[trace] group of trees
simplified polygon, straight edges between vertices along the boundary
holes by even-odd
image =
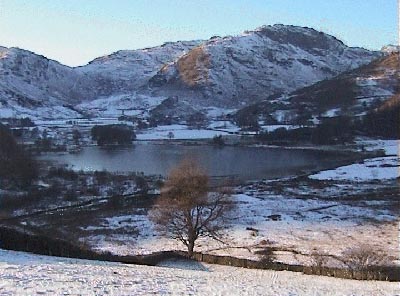
[[[389,138],[398,138],[399,134],[400,118],[400,100],[396,100],[377,109],[372,111],[360,118],[354,118],[347,116],[341,116],[330,118],[326,118],[318,125],[314,127],[305,127],[289,130],[284,128],[280,128],[271,132],[264,132],[257,135],[259,140],[273,142],[306,142],[319,145],[342,144],[352,142],[355,136],[374,136]]]
[[[36,178],[38,174],[37,165],[33,158],[20,145],[18,145],[10,130],[4,125],[0,124],[0,179],[4,181],[22,186],[30,185],[35,178]]]
[[[92,140],[96,141],[99,146],[112,145],[116,144],[121,145],[131,144],[136,137],[135,133],[132,129],[125,125],[106,125],[102,126],[94,126],[91,131]]]
[[[260,140],[274,142],[305,142],[320,145],[341,144],[351,142],[354,137],[354,125],[352,121],[349,117],[341,116],[343,117],[327,118],[321,124],[315,127],[305,127],[289,130],[285,128],[280,128],[270,132],[263,132],[257,136]]]
[[[397,95],[380,107],[373,111],[369,113],[360,121],[356,127],[364,133],[369,136],[380,136],[388,138],[398,138],[400,134],[399,125],[400,127],[400,95]]]
[[[34,127],[35,125],[35,123],[28,117],[25,117],[21,118],[9,118],[5,119],[6,123],[14,127],[22,128],[25,127]]]
[[[256,109],[251,106],[237,112],[234,118],[236,124],[244,130],[253,131],[258,131],[260,130],[260,126],[258,122],[259,110]]]
[[[207,118],[206,117],[203,113],[199,112],[196,112],[191,114],[186,118],[186,122],[188,126],[196,128],[201,128],[205,126],[207,122]]]

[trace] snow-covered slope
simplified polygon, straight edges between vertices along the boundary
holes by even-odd
[[[9,91],[10,99],[13,92],[32,100],[27,102],[31,103],[33,108],[36,105],[52,103],[66,103],[67,98],[72,103],[80,98],[83,85],[82,77],[76,75],[73,69],[28,51],[17,48],[0,48],[0,84],[3,92]],[[79,89],[79,94],[75,91]]]
[[[391,53],[358,68],[339,75],[333,78],[318,82],[310,86],[296,90],[288,95],[276,96],[270,96],[263,101],[246,107],[237,113],[241,116],[245,116],[250,113],[254,116],[258,116],[260,121],[265,121],[273,123],[297,123],[302,124],[317,118],[345,115],[356,116],[363,115],[367,112],[382,105],[390,100],[399,92],[399,81],[400,73],[398,53]]]
[[[68,116],[73,116],[75,112],[62,105],[72,105],[83,99],[90,91],[90,82],[82,76],[77,74],[72,68],[62,65],[59,63],[28,51],[17,48],[6,48],[2,47],[0,50],[0,117],[5,117],[22,116],[23,114],[35,116],[36,112],[40,116],[49,114],[50,109],[54,108],[55,113],[64,113]]]
[[[158,93],[173,95],[184,98],[192,98],[192,102],[200,105],[239,106],[260,100],[273,94],[286,93],[324,79],[330,78],[342,72],[352,69],[369,62],[381,54],[359,48],[350,48],[332,36],[307,28],[281,25],[267,26],[232,37],[214,38],[196,47],[176,61],[162,68],[156,76],[152,78],[150,86],[155,87]]]
[[[129,92],[136,90],[145,85],[151,77],[155,75],[164,65],[177,59],[194,47],[200,44],[202,41],[179,41],[177,42],[169,42],[157,47],[141,49],[142,50],[122,50],[109,55],[97,58],[89,63],[88,65],[76,68],[76,71],[81,74],[84,74],[97,82],[98,88],[96,91],[96,96],[107,96]]]
[[[223,266],[205,265],[197,263],[189,264],[185,262],[166,262],[165,267],[159,267],[128,265],[113,263],[30,255],[26,253],[0,250],[0,294],[5,295],[169,295],[316,295],[395,295],[398,290],[398,283],[367,281],[346,280],[319,276],[312,276],[283,271],[253,270]]]
[[[85,66],[75,68],[71,68],[31,52],[21,49],[0,47],[0,117],[20,117],[27,116],[35,118],[64,118],[81,116],[80,111],[87,113],[93,110],[92,105],[83,104],[84,109],[78,107],[79,113],[72,107],[77,104],[94,100],[95,107],[108,105],[103,101],[110,97],[113,101],[111,105],[122,108],[126,108],[126,96],[135,98],[133,91],[144,85],[150,77],[156,73],[163,65],[176,59],[193,47],[200,43],[200,41],[167,43],[158,47],[140,50],[122,51],[96,59]],[[120,105],[116,98],[123,100]],[[136,107],[135,103],[127,108]],[[140,99],[136,105],[141,103]]]

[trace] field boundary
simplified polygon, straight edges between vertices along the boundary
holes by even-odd
[[[154,266],[165,260],[172,259],[188,259],[186,251],[161,251],[146,255],[124,256],[115,255],[107,252],[102,253],[93,251],[82,245],[80,246],[64,240],[36,234],[15,228],[0,226],[0,248],[9,250],[30,252],[36,254],[72,258],[113,262],[118,262],[128,264],[147,265]],[[195,252],[191,259],[206,263],[253,269],[263,269],[267,270],[299,272],[309,275],[316,275],[348,279],[361,280],[400,281],[400,266],[386,266],[372,267],[367,270],[360,271],[342,268],[320,267],[288,264],[277,262],[270,262],[251,260],[243,258],[206,254]]]

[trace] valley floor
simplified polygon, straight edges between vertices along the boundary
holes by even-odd
[[[157,267],[130,265],[92,261],[32,255],[27,253],[0,250],[0,295],[149,295],[153,294],[160,295],[305,295],[400,295],[398,283],[384,282],[347,280],[318,276],[311,276],[298,273],[261,270],[251,270],[239,268],[173,261],[165,262],[162,267]]]
[[[359,141],[365,151],[381,149],[385,152],[385,156],[310,175],[297,176],[283,179],[259,181],[236,187],[232,198],[237,207],[226,227],[224,243],[199,239],[195,250],[205,253],[260,260],[257,252],[267,247],[274,248],[277,261],[291,264],[313,265],[313,254],[318,253],[329,258],[327,265],[334,267],[345,267],[341,259],[346,252],[357,247],[366,245],[385,254],[391,263],[399,265],[398,250],[398,224],[399,220],[398,183],[399,161],[397,153],[398,149],[398,141]],[[6,224],[41,233],[50,233],[54,236],[87,246],[99,251],[108,251],[115,254],[126,255],[145,254],[165,250],[184,250],[183,245],[175,240],[163,237],[157,233],[147,214],[152,204],[152,198],[129,195],[116,206],[106,201],[107,197],[89,200],[79,200],[66,208],[35,213],[15,211],[11,220]]]

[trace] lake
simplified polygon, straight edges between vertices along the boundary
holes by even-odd
[[[232,176],[241,180],[264,179],[269,179],[294,175],[306,170],[319,170],[331,167],[344,158],[343,153],[340,157],[338,153],[310,150],[271,148],[226,146],[221,148],[205,145],[190,146],[186,145],[145,143],[139,143],[130,147],[114,148],[86,147],[80,153],[72,154],[47,153],[39,157],[40,159],[54,161],[60,164],[66,164],[77,170],[84,170],[97,171],[105,170],[113,172],[142,172],[147,175],[165,175],[181,160],[186,157],[195,158],[211,176],[216,177]]]

